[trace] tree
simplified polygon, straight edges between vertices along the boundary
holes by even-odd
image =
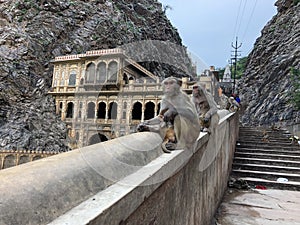
[[[237,62],[237,68],[236,75],[236,79],[240,79],[242,76],[245,70],[245,66],[248,58],[246,55],[246,57],[240,58]]]
[[[237,64],[236,79],[240,79],[242,76],[245,70],[245,68],[248,57],[247,56],[239,59],[238,58]],[[220,79],[222,79],[224,74],[225,68],[218,68],[217,70],[219,71],[219,75]],[[233,78],[234,70],[234,68],[233,67],[231,71],[231,75],[232,77],[230,78]],[[234,67],[234,65],[231,66]]]

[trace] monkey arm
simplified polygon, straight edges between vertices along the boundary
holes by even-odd
[[[167,100],[166,98],[163,98],[161,103],[161,107],[160,112],[159,114],[164,118],[162,119],[166,122],[170,122],[173,123],[175,116],[179,114],[178,113],[172,102]]]
[[[206,118],[210,118],[215,114],[216,114],[218,110],[217,105],[212,95],[210,94],[212,93],[206,92],[206,98],[208,102],[209,106],[209,111],[207,112],[205,116]]]

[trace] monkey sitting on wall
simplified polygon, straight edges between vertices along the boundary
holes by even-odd
[[[168,77],[162,81],[162,87],[164,95],[161,102],[161,107],[159,115],[138,125],[138,131],[147,131],[158,132],[163,139],[165,138],[167,129],[162,125],[161,120],[167,123],[170,123],[174,125],[174,131],[176,135],[177,142],[176,149],[190,149],[194,144],[199,136],[200,130],[197,113],[194,105],[191,100],[189,96],[181,90],[181,81],[174,77]],[[169,150],[175,150],[173,149],[169,149],[167,143],[165,147]],[[171,147],[174,148],[174,142]]]
[[[198,84],[193,85],[192,100],[195,105],[197,112],[201,129],[201,131],[211,133],[218,123],[219,119],[219,117],[217,113],[218,111],[217,105],[213,98],[213,96],[208,92],[205,89],[202,85]]]

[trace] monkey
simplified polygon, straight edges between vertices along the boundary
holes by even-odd
[[[205,89],[201,84],[196,84],[193,86],[192,99],[192,100],[195,105],[197,112],[201,129],[201,131],[211,133],[218,123],[219,119],[219,117],[217,113],[218,110],[216,102],[214,100],[212,95],[208,92]]]
[[[163,139],[165,138],[166,130],[163,125],[162,121],[166,123],[171,123],[174,127],[174,131],[176,135],[177,142],[176,149],[189,149],[193,146],[199,135],[200,131],[200,126],[198,122],[198,118],[195,106],[192,102],[190,98],[186,93],[181,90],[181,81],[174,77],[168,77],[162,81],[162,85],[163,95],[161,102],[161,106],[160,110],[159,115],[149,120],[145,121],[138,125],[138,131],[147,131],[158,132]],[[166,143],[166,149],[168,146]]]
[[[166,131],[165,132],[165,136],[161,145],[162,148],[165,153],[171,153],[170,149],[171,150],[175,150],[176,149],[176,145],[177,141],[176,136],[173,125],[169,125]]]

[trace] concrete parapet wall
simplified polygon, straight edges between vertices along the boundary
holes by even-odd
[[[222,197],[227,185],[227,180],[231,167],[236,139],[238,135],[238,115],[230,114],[221,120],[215,134],[210,136],[205,133],[201,133],[196,144],[196,150],[177,150],[169,154],[163,154],[160,148],[161,138],[156,134],[146,132],[129,135],[121,138],[43,159],[37,161],[0,171],[0,190],[2,194],[0,209],[0,224],[71,224],[101,224],[105,225],[144,224],[205,225],[210,223]]]
[[[46,224],[50,222],[95,194],[127,176],[135,172],[162,154],[160,147],[161,139],[158,134],[150,133],[140,133],[120,138],[68,152],[9,168],[0,171],[0,191],[1,195],[0,206],[0,225],[23,224]]]

